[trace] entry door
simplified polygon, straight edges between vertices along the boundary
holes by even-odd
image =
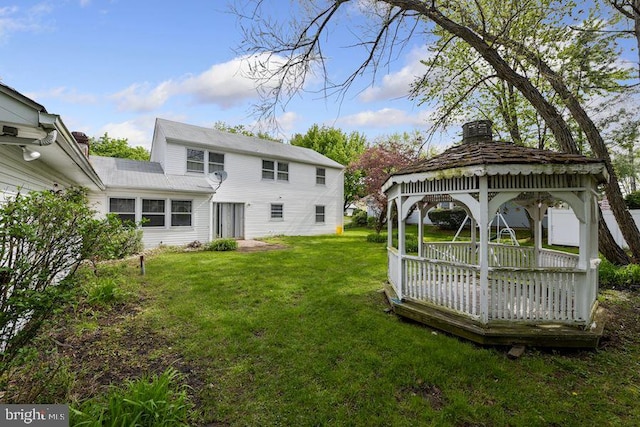
[[[214,203],[214,222],[215,238],[227,238],[244,239],[244,204],[240,203]]]

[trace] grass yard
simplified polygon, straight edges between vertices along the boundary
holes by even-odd
[[[163,252],[147,257],[145,276],[140,276],[135,261],[102,269],[100,274],[117,274],[128,278],[121,286],[130,296],[111,310],[80,315],[49,332],[49,337],[65,344],[58,352],[70,360],[67,369],[74,378],[66,396],[74,405],[104,390],[105,385],[147,372],[159,373],[171,365],[183,373],[194,408],[193,424],[221,426],[314,426],[318,425],[387,426],[433,425],[438,426],[547,426],[636,425],[640,417],[640,316],[640,296],[635,292],[603,291],[601,301],[613,314],[599,351],[553,351],[529,349],[521,359],[511,360],[506,357],[507,348],[483,348],[390,315],[380,290],[386,278],[386,253],[384,245],[365,242],[367,231],[348,231],[342,236],[271,238],[276,249],[245,252]]]

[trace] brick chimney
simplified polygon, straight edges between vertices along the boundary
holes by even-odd
[[[463,143],[485,142],[489,142],[493,140],[492,129],[492,122],[489,120],[480,120],[476,121],[469,122],[463,125]]]
[[[74,138],[79,146],[85,157],[89,158],[89,146],[90,146],[88,137],[85,133],[76,131],[73,131],[72,134]]]

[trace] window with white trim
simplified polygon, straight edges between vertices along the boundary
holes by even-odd
[[[208,152],[208,173],[212,173],[218,171],[224,171],[224,154],[220,153]]]
[[[186,168],[187,172],[204,173],[204,164],[205,154],[204,150],[199,150],[195,149],[187,148],[187,163]]]
[[[289,181],[289,163],[285,162],[280,162],[269,160],[262,160],[262,179],[268,180]]]
[[[192,200],[171,200],[171,226],[192,226]]]
[[[325,223],[325,206],[321,205],[316,205],[315,208],[315,222],[318,223]]]
[[[109,198],[109,212],[117,215],[123,223],[126,222],[135,223],[135,198]]]
[[[279,162],[277,164],[277,169],[278,171],[277,176],[277,180],[282,181],[288,181],[289,179],[289,163]]]
[[[270,207],[270,218],[273,220],[282,220],[283,218],[283,204],[271,204]]]
[[[316,168],[316,184],[321,185],[325,185],[326,183],[326,169],[324,168]]]
[[[143,227],[165,227],[165,209],[166,203],[164,199],[142,199],[142,210],[141,214],[142,224]]]
[[[268,179],[273,180],[275,177],[275,162],[273,161],[266,160],[262,160],[262,178],[264,179]]]

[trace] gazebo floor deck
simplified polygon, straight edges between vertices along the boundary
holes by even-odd
[[[563,324],[549,324],[539,325],[516,322],[497,322],[486,325],[468,317],[430,304],[413,301],[399,301],[393,288],[388,282],[384,288],[385,295],[395,314],[400,316],[469,340],[482,345],[525,345],[539,347],[572,348],[596,348],[603,333],[605,313],[603,308],[598,308],[594,318],[595,328],[589,329]]]

